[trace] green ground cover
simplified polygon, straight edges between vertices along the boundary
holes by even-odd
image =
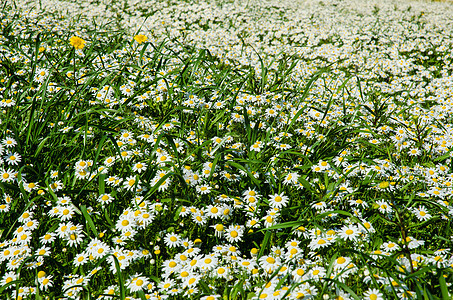
[[[6,1],[0,13],[0,299],[452,299],[453,265],[452,251],[453,177],[451,150],[453,143],[453,61],[452,6],[448,3],[412,1],[382,1],[372,4],[361,1],[210,1],[51,1]]]

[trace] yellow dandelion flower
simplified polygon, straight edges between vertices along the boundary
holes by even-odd
[[[76,36],[72,36],[69,41],[70,41],[70,43],[75,49],[79,50],[84,48],[86,41],[81,38],[80,38]]]
[[[143,42],[144,42],[148,39],[147,36],[140,34],[141,35],[136,35],[134,38],[135,41],[140,44]]]

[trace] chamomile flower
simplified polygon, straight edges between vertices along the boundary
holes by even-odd
[[[2,145],[6,147],[6,148],[10,148],[13,147],[17,145],[17,143],[15,139],[10,137],[6,137],[6,138],[2,140]]]
[[[45,291],[49,289],[53,286],[53,282],[52,280],[53,276],[51,275],[47,275],[40,277],[38,275],[38,281],[41,290]]]
[[[181,246],[181,239],[179,235],[175,234],[167,233],[164,239],[165,245],[166,245],[170,248],[174,248],[180,246]]]
[[[199,212],[192,214],[192,219],[196,224],[200,226],[205,225],[207,221],[207,217],[203,214]]]
[[[393,242],[386,242],[381,245],[381,247],[382,249],[387,252],[391,252],[396,251],[400,249],[399,245]]]
[[[114,199],[110,194],[102,194],[98,197],[97,201],[101,203],[102,206],[105,206],[111,203]]]
[[[139,189],[140,187],[137,180],[136,181],[136,176],[130,176],[128,177],[127,177],[123,184],[124,189],[128,190],[129,191],[133,191],[135,189]]]
[[[353,225],[348,225],[350,226],[343,226],[339,232],[338,233],[338,234],[342,239],[346,241],[350,240],[352,241],[357,239],[360,233],[360,232],[357,226]]]
[[[166,279],[159,282],[158,287],[159,289],[164,291],[168,291],[175,287],[176,285],[176,281],[172,279],[166,278]]]
[[[46,233],[46,234],[40,237],[40,242],[44,245],[51,243],[55,240],[55,234],[53,233]]]
[[[223,236],[225,229],[224,225],[222,224],[215,224],[210,226],[214,229],[215,235],[215,236],[220,238],[221,237]]]
[[[134,221],[132,215],[126,215],[122,214],[116,223],[116,229],[122,232],[124,232],[133,229],[134,225],[135,227]]]
[[[132,277],[127,284],[127,289],[128,287],[131,292],[134,292],[145,289],[150,281],[145,277],[144,276],[140,276],[137,274],[133,276]]]
[[[280,258],[275,258],[271,256],[267,256],[263,255],[259,260],[258,259],[260,267],[265,270],[269,275],[279,267],[281,263]]]
[[[377,289],[368,289],[363,295],[364,299],[368,300],[384,300],[384,295]]]
[[[216,256],[212,255],[206,255],[202,260],[201,258],[200,263],[199,265],[201,270],[205,270],[206,271],[214,269],[218,264],[218,260]]]
[[[331,245],[331,241],[330,241],[326,238],[320,236],[311,240],[308,247],[313,251],[317,250],[318,249],[327,247]]]
[[[141,173],[145,171],[146,171],[147,167],[147,164],[143,162],[139,162],[135,164],[134,165],[132,169],[134,172]]]
[[[5,162],[9,165],[13,165],[14,166],[19,164],[20,161],[21,163],[22,157],[16,152],[12,153],[9,153],[5,156],[4,157]]]
[[[269,198],[269,205],[273,208],[281,208],[285,207],[288,203],[289,201],[289,197],[285,196],[282,192],[282,194],[278,194],[270,195]]]
[[[389,203],[384,200],[378,200],[380,201],[376,201],[376,205],[378,206],[378,210],[382,213],[386,213],[387,214],[392,212],[393,210],[390,205]]]
[[[243,236],[244,231],[244,227],[239,225],[230,225],[225,231],[224,237],[226,238],[228,242],[232,243],[241,241]]]
[[[15,172],[11,169],[0,169],[0,181],[3,182],[7,182],[7,183],[11,182],[15,180]]]
[[[4,286],[9,283],[18,279],[18,275],[13,271],[9,272],[8,272],[3,275],[0,281],[0,286]]]
[[[88,262],[88,255],[84,253],[80,253],[74,257],[73,263],[75,267],[77,267],[83,265]]]
[[[203,185],[197,185],[196,188],[197,192],[201,194],[201,195],[208,194],[211,192],[212,188],[212,187],[206,184],[201,184]]]
[[[214,205],[208,205],[205,210],[204,210],[207,217],[216,219],[221,217],[222,215],[222,208],[218,206]]]
[[[411,211],[416,216],[418,220],[423,221],[429,220],[432,217],[428,210],[424,206],[420,206],[417,208],[412,208]]]

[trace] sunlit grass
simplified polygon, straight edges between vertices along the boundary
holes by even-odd
[[[449,299],[452,279],[451,233],[452,161],[452,31],[447,17],[452,8],[421,2],[381,2],[377,4],[310,2],[311,11],[290,2],[216,3],[166,1],[153,4],[125,2],[43,1],[36,3],[22,1],[2,6],[0,29],[0,186],[2,193],[0,208],[0,298],[17,299],[309,299]],[[339,21],[330,21],[334,12]]]

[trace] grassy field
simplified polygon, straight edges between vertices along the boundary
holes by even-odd
[[[452,255],[453,179],[453,5],[441,2],[405,1],[250,1],[16,0],[3,3],[0,12],[0,299],[195,299],[206,300],[251,299],[453,299],[453,259]]]

